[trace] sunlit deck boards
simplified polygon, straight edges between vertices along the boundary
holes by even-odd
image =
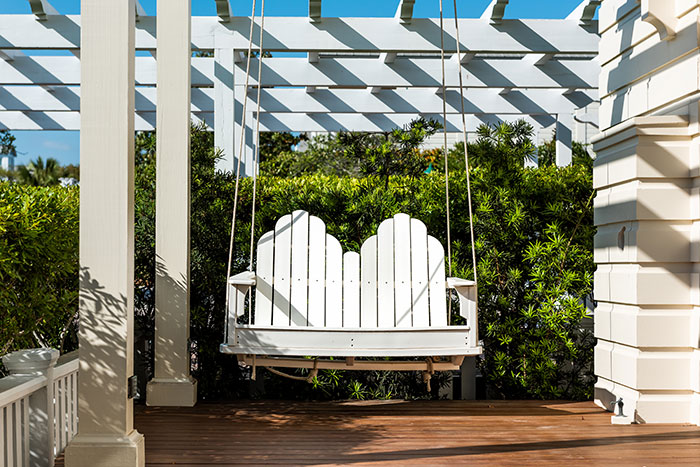
[[[297,403],[272,401],[254,401],[226,404],[200,404],[193,408],[169,408],[137,407],[135,421],[137,429],[146,436],[146,465],[294,465],[370,464],[403,465],[604,465],[697,465],[700,458],[700,427],[674,425],[611,426],[609,413],[601,411],[591,403],[483,401],[405,402]]]

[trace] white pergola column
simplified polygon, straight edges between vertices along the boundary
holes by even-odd
[[[156,217],[155,352],[154,377],[147,386],[147,404],[161,406],[193,406],[196,402],[197,383],[190,375],[189,331],[190,243],[190,118],[191,0],[171,0],[157,3],[157,74],[157,94]]]
[[[217,161],[216,169],[232,173],[235,150],[234,105],[234,51],[230,49],[223,49],[217,48],[214,52],[214,74],[213,78],[214,84],[214,126],[215,146],[223,151],[223,157]]]
[[[127,389],[128,380],[133,374],[134,210],[134,110],[135,0],[116,2],[109,0],[82,0],[81,57],[82,86],[81,111],[80,276],[80,322],[79,433],[66,449],[66,465],[70,467],[88,466],[115,467],[144,465],[144,438],[133,428],[133,404]]]

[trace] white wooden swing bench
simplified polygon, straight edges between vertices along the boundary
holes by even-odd
[[[360,252],[343,252],[339,241],[327,233],[324,222],[304,211],[296,211],[279,219],[274,230],[262,235],[257,244],[257,272],[249,271],[230,277],[226,336],[221,352],[237,355],[242,364],[296,368],[325,369],[377,369],[437,371],[459,369],[464,357],[481,354],[477,331],[476,285],[473,281],[445,277],[444,249],[440,242],[428,234],[424,223],[403,213],[382,222],[376,234],[364,242]],[[450,325],[446,292],[447,288],[455,290],[459,298],[461,316],[465,318],[467,325]],[[382,357],[424,357],[420,359],[395,361]],[[375,357],[383,360],[355,360],[355,357]]]
[[[445,259],[442,243],[428,235],[424,223],[401,213],[381,223],[376,234],[364,242],[359,253],[343,251],[337,239],[327,234],[324,222],[304,211],[296,211],[279,219],[274,230],[263,235],[257,244],[257,270],[228,277],[226,334],[220,351],[238,356],[240,362],[252,366],[254,379],[256,365],[271,367],[310,368],[308,382],[321,369],[365,369],[422,370],[429,388],[430,376],[435,370],[458,370],[465,356],[479,355],[477,316],[477,284],[472,281],[445,277]],[[255,17],[254,4],[251,16],[244,94],[244,105],[239,154],[243,151],[247,99]],[[264,6],[261,14],[257,87],[256,133],[259,138],[264,12]],[[460,314],[466,321],[466,325],[451,325],[447,289],[454,289],[459,297]],[[474,278],[476,268],[468,154],[465,150],[465,160]],[[229,254],[229,276],[233,249],[241,161],[238,157]],[[443,100],[446,94],[443,13],[440,1],[442,84]],[[447,242],[450,243],[449,176],[445,172]],[[251,235],[251,250],[255,215],[255,176],[254,172]],[[468,148],[466,120],[462,118],[463,147]],[[458,67],[460,84],[459,91],[463,102],[462,68]],[[459,28],[456,23],[456,49],[460,56]],[[444,137],[445,166],[447,170],[447,141]],[[447,127],[445,106],[443,102],[443,126]],[[377,360],[354,360],[359,357],[373,357]],[[254,160],[257,165],[258,149],[256,144]],[[414,358],[397,361],[393,357]]]

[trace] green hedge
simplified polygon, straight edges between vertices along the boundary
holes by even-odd
[[[479,281],[480,333],[486,351],[480,363],[491,397],[589,398],[592,390],[592,337],[579,329],[586,310],[582,302],[592,289],[592,182],[590,169],[586,166],[525,168],[520,164],[478,167],[472,171],[475,211]],[[300,208],[320,217],[346,250],[358,251],[363,240],[373,234],[381,221],[402,211],[424,221],[432,235],[446,242],[444,178],[438,173],[417,178],[390,177],[388,190],[380,177],[352,178],[317,175],[288,178],[259,177],[257,193],[258,205],[255,229],[256,238],[272,228],[278,217]],[[232,176],[213,172],[216,156],[209,133],[194,131],[192,142],[192,259],[191,330],[200,394],[203,399],[248,396],[248,385],[241,381],[235,358],[217,352],[223,335],[225,272],[234,184]],[[316,386],[295,383],[266,375],[265,397],[305,398],[366,397],[420,397],[426,394],[417,374],[389,375],[385,373],[324,372]],[[137,308],[141,313],[142,328],[150,331],[153,309],[153,213],[154,161],[152,140],[142,137],[137,175],[137,267],[142,293],[137,293]],[[468,278],[472,277],[465,174],[450,176],[454,275]],[[249,178],[241,181],[234,267],[236,273],[248,267],[252,182]],[[499,151],[498,145],[484,141],[472,150],[483,158],[491,151]]]
[[[2,181],[0,185],[0,285],[0,355],[13,350],[42,346],[50,346],[65,350],[72,350],[77,344],[75,337],[75,319],[78,301],[78,215],[78,189],[57,187],[39,188]]]
[[[592,390],[592,335],[580,329],[586,310],[582,303],[591,290],[593,263],[592,180],[590,166],[524,168],[516,146],[485,137],[470,148],[476,166],[472,171],[479,281],[480,331],[485,353],[479,363],[490,397],[590,398]],[[43,344],[67,348],[75,346],[74,314],[77,307],[78,259],[78,189],[68,188],[33,188],[4,182],[0,187],[0,336],[3,351]],[[201,399],[249,397],[249,384],[243,380],[234,357],[220,354],[217,348],[223,337],[226,260],[234,186],[232,176],[214,172],[216,157],[211,133],[196,128],[192,134],[191,332],[194,366]],[[438,172],[420,177],[389,177],[389,184],[375,176],[360,178],[312,175],[295,178],[258,178],[258,210],[255,228],[256,238],[272,228],[279,217],[296,209],[304,209],[326,221],[328,232],[339,239],[344,249],[357,251],[364,239],[373,234],[381,221],[403,211],[425,222],[431,234],[445,242],[444,176]],[[154,247],[155,151],[154,134],[140,134],[137,139],[135,304],[138,332],[145,340],[153,337],[155,252]],[[315,385],[282,380],[263,371],[266,397],[299,398],[426,397],[425,390],[418,374],[378,372],[323,372]],[[472,276],[465,174],[452,172],[450,179],[454,275],[468,278]],[[251,179],[242,180],[234,266],[235,273],[247,267],[252,192]],[[448,377],[444,375],[433,384],[435,390]]]

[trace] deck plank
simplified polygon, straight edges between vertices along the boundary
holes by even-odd
[[[601,410],[589,402],[493,401],[404,401],[319,402],[242,401],[222,404],[201,403],[192,408],[135,407],[135,427],[146,436],[146,461],[148,466],[321,465],[560,465],[573,464],[626,466],[631,465],[697,465],[700,457],[700,427],[684,425],[648,425],[614,426],[610,424],[610,413]],[[56,466],[64,465],[60,458]]]

